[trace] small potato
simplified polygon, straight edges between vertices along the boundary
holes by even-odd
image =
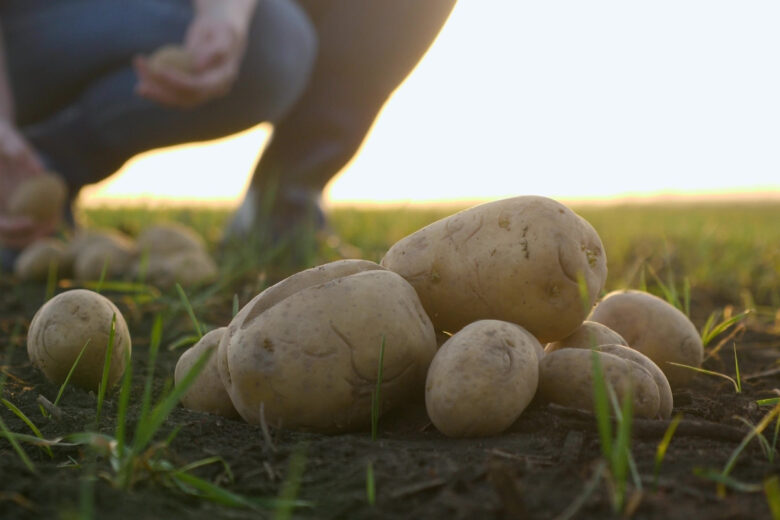
[[[481,319],[495,319],[520,324],[544,343],[558,340],[572,333],[583,321],[587,312],[582,305],[578,280],[580,275],[587,285],[590,304],[595,301],[606,280],[606,258],[601,240],[592,226],[565,206],[551,199],[535,196],[522,196],[479,205],[438,221],[404,238],[391,247],[382,260],[381,265],[402,275],[415,287],[426,310],[437,329],[454,333],[468,324]]]
[[[703,361],[703,347],[700,335],[691,321],[679,310],[661,298],[642,291],[628,290],[609,293],[592,310],[589,320],[602,323],[620,334],[631,347],[643,353],[659,366],[666,376],[672,389],[680,388],[689,382],[696,371],[668,364],[673,362],[700,368]]]
[[[118,279],[127,278],[136,257],[136,250],[131,242],[105,237],[105,239],[94,241],[78,252],[74,262],[73,271],[75,279],[83,281],[92,281],[99,280],[103,274],[105,268],[105,279]]]
[[[131,340],[126,323],[119,309],[107,298],[90,290],[76,289],[61,293],[44,304],[34,315],[28,332],[27,347],[29,357],[33,365],[42,371],[49,380],[56,384],[62,384],[85,344],[84,353],[73,373],[71,381],[76,386],[90,390],[97,390],[101,380],[111,330],[112,316],[116,317],[115,334],[107,384],[112,387],[121,377],[131,354]]]
[[[61,177],[51,172],[30,177],[15,190],[8,202],[7,212],[12,215],[24,215],[40,222],[48,222],[58,219],[62,214],[67,197],[68,189]]]
[[[93,243],[107,241],[121,244],[121,246],[131,250],[134,246],[134,242],[131,237],[115,229],[90,228],[86,229],[79,229],[66,245],[62,260],[60,266],[60,272],[64,275],[73,275],[76,258],[80,253],[90,247]]]
[[[214,281],[218,275],[218,268],[215,262],[205,250],[185,250],[179,253],[168,256],[150,256],[145,266],[145,280],[158,287],[165,288],[173,287],[177,282],[184,287],[200,285]],[[142,256],[133,271],[137,274],[144,269]]]
[[[592,355],[595,353],[600,361],[606,383],[613,388],[621,403],[630,390],[633,397],[634,414],[644,418],[654,418],[659,415],[660,399],[658,387],[651,374],[639,364],[608,353],[595,351],[588,349],[566,348],[545,354],[540,364],[540,379],[538,393],[542,400],[573,408],[594,411]]]
[[[137,247],[141,255],[158,256],[168,256],[188,251],[206,251],[206,246],[202,237],[189,227],[175,222],[165,222],[148,227],[139,234],[136,241]]]
[[[549,343],[545,346],[545,352],[551,352],[563,348],[592,348],[601,345],[613,344],[624,345],[628,345],[624,338],[614,331],[602,324],[590,321],[584,321],[581,326],[568,336],[555,342]]]
[[[413,289],[400,275],[380,269],[360,272],[302,288],[281,299],[276,299],[285,289],[270,290],[272,306],[264,299],[265,291],[244,307],[231,322],[219,345],[219,373],[236,409],[246,421],[257,425],[260,421],[260,405],[264,404],[265,416],[270,424],[282,423],[286,428],[332,433],[366,428],[370,423],[372,394],[376,385],[381,343],[385,343],[380,411],[384,412],[422,395],[426,372],[437,348],[434,330]]]
[[[597,347],[598,351],[612,354],[627,360],[632,361],[640,365],[648,371],[657,385],[659,393],[659,406],[658,417],[662,419],[670,419],[673,408],[673,394],[669,383],[666,377],[657,365],[649,358],[640,352],[627,346],[617,344],[617,345],[604,344]]]
[[[181,404],[186,408],[215,414],[234,419],[239,417],[238,413],[232,403],[219,375],[216,354],[220,340],[227,329],[223,327],[211,331],[202,337],[200,341],[184,352],[180,357],[175,368],[174,380],[177,387],[203,353],[211,350],[210,357],[202,372],[198,375],[194,382],[181,398]]]
[[[531,401],[537,389],[539,372],[539,360],[542,354],[542,347],[536,338],[520,326],[511,323],[495,320],[480,320],[464,327],[443,344],[436,354],[428,370],[425,395],[428,414],[434,425],[445,435],[453,437],[471,437],[495,435],[504,431],[517,419]]]
[[[192,70],[193,64],[192,54],[180,45],[171,44],[160,47],[149,57],[150,66],[157,71],[164,70],[171,70],[188,73]]]
[[[64,248],[63,244],[60,240],[52,238],[38,240],[24,249],[14,263],[14,273],[20,280],[31,281],[46,281],[53,265],[57,270],[64,252]]]

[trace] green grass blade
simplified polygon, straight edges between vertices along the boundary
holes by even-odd
[[[780,397],[775,397],[777,398],[768,398],[755,401],[757,405],[764,406],[772,406],[777,405],[780,401]]]
[[[104,260],[101,270],[101,272],[94,291],[100,294],[103,288],[103,284],[105,281],[109,263],[109,259],[107,256]]]
[[[734,387],[736,393],[741,393],[741,385],[738,381],[731,377],[725,374],[720,373],[697,367],[674,362],[667,362],[668,364],[692,370],[701,373],[709,375],[723,378],[731,382]]]
[[[766,415],[759,422],[745,437],[735,450],[732,453],[721,473],[722,477],[727,477],[733,469],[739,456],[752,439],[763,432],[764,429],[774,420],[780,415],[780,404],[778,404]]]
[[[17,407],[9,401],[3,398],[0,401],[11,411],[24,422],[37,438],[43,440],[44,438],[38,427]],[[53,458],[53,452],[49,446],[43,445],[42,448],[46,451],[50,458]]]
[[[176,288],[182,303],[188,314],[193,324],[195,330],[199,338],[203,337],[202,327],[201,326],[195,315],[194,310],[186,294],[181,285],[177,282]]]
[[[773,475],[765,480],[763,486],[767,501],[771,514],[772,520],[780,520],[780,481],[777,475]]]
[[[65,379],[59,388],[58,393],[54,402],[54,406],[57,406],[75,370],[91,340],[91,338],[88,338],[71,367]]]
[[[27,469],[33,474],[37,474],[37,470],[28,455],[17,441],[16,436],[7,426],[4,421],[0,417],[0,435],[8,440],[14,450]]]
[[[240,309],[239,306],[239,299],[238,294],[234,294],[232,304],[232,317],[235,317],[238,313]]]
[[[138,427],[133,442],[133,453],[138,454],[147,446],[163,423],[184,394],[194,382],[205,367],[214,350],[210,349],[202,353],[182,380],[153,408],[144,421],[139,421]]]
[[[606,460],[610,460],[613,452],[612,443],[612,426],[610,418],[610,407],[606,384],[603,375],[603,370],[599,356],[599,353],[595,350],[591,350],[592,366],[594,408],[601,445],[602,453]]]
[[[150,335],[150,340],[148,352],[148,363],[147,361],[148,371],[146,377],[140,415],[140,419],[137,427],[140,427],[140,424],[145,421],[148,415],[151,404],[155,367],[162,336],[162,317],[158,313],[155,317]],[[138,435],[138,431],[136,428],[136,435]]]
[[[702,344],[705,347],[716,337],[734,325],[743,320],[751,313],[750,309],[745,311],[720,322],[715,325],[716,313],[711,314],[701,331]]]
[[[278,496],[279,502],[274,511],[274,520],[288,520],[291,516],[300,488],[302,477],[306,463],[306,446],[304,445],[297,449],[291,454],[285,479],[281,486],[280,491]]]
[[[737,354],[736,343],[734,343],[733,350],[734,350],[735,372],[735,377],[737,385],[737,393],[741,393],[742,391],[741,377],[740,374],[739,363]]]
[[[167,346],[167,351],[173,351],[183,347],[188,347],[193,345],[197,343],[201,338],[196,334],[189,334],[181,337],[177,339]]]
[[[124,373],[122,379],[120,390],[116,423],[115,432],[115,436],[117,443],[117,454],[121,460],[125,452],[125,438],[127,423],[127,413],[132,383],[132,365],[128,359],[127,365]],[[121,472],[122,468],[118,467],[113,470]]]
[[[383,334],[380,346],[377,373],[377,379],[375,389],[372,394],[371,409],[371,436],[372,440],[376,440],[378,431],[378,423],[381,410],[380,409],[380,399],[381,385],[383,377],[383,366],[385,350],[385,337]]]
[[[374,473],[373,467],[373,463],[369,461],[366,467],[366,491],[367,501],[369,505],[374,506],[376,501],[376,489]]]
[[[56,260],[51,260],[48,266],[45,295],[43,300],[47,302],[53,297],[56,289],[58,278],[58,264]]]
[[[736,491],[746,493],[754,493],[759,492],[764,488],[759,484],[753,484],[740,481],[727,475],[722,474],[715,470],[699,468],[694,468],[693,473],[697,476],[716,482],[719,486],[724,488],[727,487]],[[719,494],[723,496],[720,491]]]
[[[106,392],[108,386],[110,370],[115,340],[116,324],[116,314],[113,314],[110,329],[108,343],[106,350],[101,380],[99,386],[97,400],[97,406],[95,424],[98,425]]]
[[[671,421],[657,447],[654,462],[654,468],[653,487],[657,492],[658,486],[658,480],[661,466],[665,457],[669,445],[683,416],[682,414],[677,414]]]
[[[623,399],[621,409],[621,416],[618,422],[618,430],[610,460],[611,471],[615,482],[616,491],[615,495],[615,511],[621,511],[625,503],[627,476],[628,478],[631,437],[633,417],[633,398],[630,386],[628,391]]]

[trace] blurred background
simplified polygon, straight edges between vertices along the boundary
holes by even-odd
[[[594,1],[516,2],[512,0],[461,0],[429,53],[387,104],[358,155],[327,189],[327,205],[402,204],[484,200],[523,194],[538,194],[560,199],[598,201],[696,196],[780,199],[780,69],[778,65],[780,2],[755,0],[750,2],[681,0],[648,2]],[[271,129],[261,126],[227,139],[154,151],[135,158],[110,180],[85,190],[82,201],[89,206],[126,202],[236,205]]]

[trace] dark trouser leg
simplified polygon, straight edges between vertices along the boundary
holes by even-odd
[[[251,197],[262,198],[269,188],[278,191],[282,205],[285,191],[294,192],[293,198],[302,198],[308,193],[315,197],[356,152],[379,111],[390,95],[415,66],[433,41],[455,4],[455,0],[301,0],[315,24],[319,40],[319,54],[311,80],[303,95],[286,117],[275,126],[271,143],[263,154],[252,179],[252,189],[242,209],[249,213],[246,206],[252,203]],[[244,227],[249,223],[239,213],[237,227]]]
[[[281,118],[298,98],[308,80],[316,49],[316,38],[306,14],[289,0],[260,0],[253,22],[245,60],[236,85],[228,95],[189,111],[166,109],[133,94],[136,78],[129,61],[134,54],[151,52],[162,44],[181,41],[192,14],[191,0],[142,1],[63,0],[59,2],[41,2],[41,9],[22,9],[3,18],[11,79],[19,105],[20,122],[26,135],[52,166],[66,178],[74,195],[84,185],[104,178],[115,172],[126,160],[143,151],[179,143],[211,139],[231,134],[263,122]],[[49,113],[40,113],[42,99]]]

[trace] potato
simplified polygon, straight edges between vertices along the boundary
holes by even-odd
[[[618,344],[614,345],[605,344],[597,347],[597,351],[608,353],[639,364],[649,372],[658,388],[659,394],[659,404],[658,417],[662,419],[670,419],[673,408],[673,394],[669,383],[666,377],[657,365],[649,358],[640,352],[627,346]]]
[[[192,56],[188,50],[181,45],[169,44],[161,47],[154,52],[149,58],[149,64],[154,70],[161,71],[166,71],[170,70],[187,73],[191,72],[193,67],[193,61]]]
[[[522,196],[479,205],[438,221],[406,237],[391,247],[382,260],[381,265],[400,274],[414,286],[435,327],[453,333],[468,324],[481,319],[496,319],[520,324],[544,343],[560,339],[572,333],[583,321],[587,311],[583,308],[577,278],[582,275],[587,285],[590,304],[595,301],[606,280],[606,259],[601,241],[590,224],[563,205],[546,197]]]
[[[12,215],[24,215],[40,222],[49,222],[61,217],[67,197],[68,189],[61,177],[51,172],[30,177],[21,184],[14,192],[8,202],[7,212]]]
[[[609,344],[628,345],[624,338],[617,333],[601,323],[586,321],[569,336],[555,342],[549,343],[545,346],[545,352],[551,352],[563,348],[591,348],[596,346]]]
[[[438,430],[450,437],[470,437],[496,435],[507,429],[520,415],[531,401],[537,389],[539,370],[539,360],[542,355],[542,346],[535,337],[518,325],[498,320],[480,320],[464,327],[443,344],[436,354],[429,368],[426,381],[425,400],[429,417]]]
[[[177,282],[184,287],[204,284],[214,281],[218,275],[218,268],[216,263],[206,251],[190,250],[185,250],[179,253],[168,256],[153,256],[148,258],[144,267],[143,256],[134,268],[134,272],[137,276],[145,267],[145,280],[153,285],[164,288],[173,287]]]
[[[67,243],[60,266],[60,270],[63,275],[73,275],[76,258],[81,252],[90,247],[93,243],[107,241],[121,244],[121,246],[131,250],[134,246],[134,241],[130,237],[115,229],[91,228],[87,229],[79,229],[68,243]]]
[[[72,375],[71,382],[78,387],[90,390],[97,390],[101,380],[111,329],[112,317],[116,315],[115,334],[107,383],[112,386],[121,378],[131,354],[131,340],[126,323],[119,309],[107,298],[90,290],[76,289],[61,293],[44,304],[34,315],[28,332],[27,347],[29,357],[33,365],[42,371],[49,380],[56,384],[63,382],[82,349],[87,345],[83,355]]]
[[[48,279],[50,269],[52,265],[58,267],[61,261],[64,250],[64,245],[60,240],[53,238],[47,238],[36,241],[24,249],[14,262],[14,273],[20,280],[40,281],[44,281]]]
[[[158,256],[168,256],[186,251],[206,251],[206,246],[202,237],[189,227],[175,222],[168,222],[154,225],[147,228],[139,234],[136,241],[137,247],[141,255]]]
[[[136,250],[132,242],[106,237],[102,239],[93,241],[77,253],[73,268],[74,277],[78,280],[85,281],[93,281],[101,279],[105,270],[105,279],[119,279],[128,277],[132,266],[136,258]]]
[[[589,320],[599,322],[618,332],[631,347],[643,353],[659,366],[666,376],[673,390],[686,385],[695,373],[693,370],[672,366],[669,361],[696,367],[700,367],[703,361],[703,347],[700,335],[689,319],[680,311],[664,300],[646,292],[631,290],[610,292],[592,311]]]
[[[380,411],[385,412],[422,394],[426,372],[436,350],[435,332],[413,288],[397,274],[382,269],[359,272],[302,288],[282,298],[286,285],[294,286],[301,280],[289,279],[281,282],[282,286],[269,288],[244,307],[231,322],[219,345],[219,373],[236,409],[247,422],[260,423],[260,405],[264,404],[266,419],[272,424],[282,423],[286,428],[324,432],[348,431],[364,428],[370,424],[371,396],[377,380],[380,345],[385,341]],[[315,278],[326,275],[332,268],[325,266],[324,273],[302,274]]]
[[[211,331],[206,334],[194,345],[185,351],[180,357],[176,365],[174,375],[174,384],[178,386],[204,352],[211,351],[210,357],[202,372],[198,375],[194,382],[184,394],[181,399],[181,403],[184,407],[192,410],[203,411],[234,419],[239,417],[222,382],[218,372],[216,352],[218,348],[219,342],[227,328],[223,327]]]
[[[639,364],[606,352],[593,351],[589,349],[565,348],[544,354],[540,366],[538,394],[542,400],[569,407],[593,411],[594,403],[592,356],[594,352],[599,358],[606,383],[613,388],[621,403],[630,389],[632,397],[635,416],[652,419],[659,415],[660,399],[658,387],[651,374]]]

